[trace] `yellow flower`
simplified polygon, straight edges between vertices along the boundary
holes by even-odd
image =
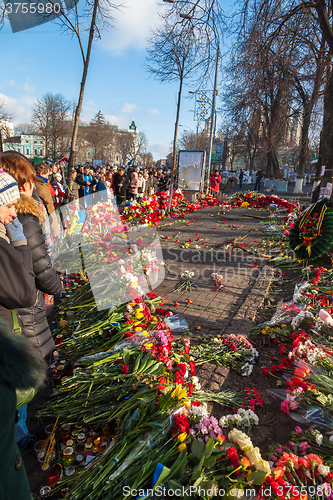
[[[133,307],[137,304],[133,301],[132,301],[128,304],[132,307]]]
[[[186,444],[185,443],[181,443],[178,447],[178,450],[180,453],[187,448]]]
[[[145,347],[148,349],[152,348],[153,344],[154,343],[147,343],[149,344],[145,344]]]
[[[144,315],[141,308],[139,310],[138,308],[135,312],[135,317],[138,319],[140,319],[144,317]]]
[[[141,322],[140,321],[136,321],[134,324],[134,326],[137,326],[141,324]]]
[[[147,330],[142,331],[142,334],[146,336],[147,334],[148,336],[148,334]]]
[[[181,433],[180,433],[177,438],[180,443],[183,443],[187,437],[189,435],[185,432]]]
[[[137,326],[136,328],[135,326],[135,331],[137,332],[141,331],[141,327]]]
[[[182,385],[177,384],[176,387],[176,389],[172,392],[171,396],[172,398],[176,398],[179,400],[188,398],[187,397],[187,393],[186,389],[181,386]]]
[[[249,203],[245,201],[245,203],[244,201],[241,205],[241,207],[245,208],[249,206]]]

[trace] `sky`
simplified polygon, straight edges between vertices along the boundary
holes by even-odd
[[[156,0],[123,0],[122,12],[115,12],[115,28],[102,32],[102,38],[93,44],[81,115],[81,120],[88,122],[100,110],[108,121],[122,129],[127,129],[133,118],[140,132],[144,132],[148,141],[147,150],[153,154],[154,160],[164,158],[171,150],[176,112],[176,102],[178,87],[176,83],[161,84],[149,76],[142,66],[146,53],[146,40],[150,30],[158,21],[158,12],[171,6]],[[0,102],[4,102],[7,111],[14,116],[12,121],[16,124],[30,121],[32,105],[47,92],[63,94],[69,101],[78,98],[83,65],[78,43],[76,39],[60,32],[59,28],[55,23],[51,22],[24,31],[13,33],[7,21],[0,33],[1,59]],[[182,103],[179,134],[186,130],[195,130],[196,126],[194,119],[194,100],[188,92],[198,89],[185,86]],[[209,84],[208,90],[213,89],[213,83]]]

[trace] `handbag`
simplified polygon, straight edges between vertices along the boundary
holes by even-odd
[[[17,400],[16,409],[19,409],[29,403],[35,396],[37,392],[37,389],[31,387],[27,389],[16,389],[16,396]],[[12,309],[13,327],[13,332],[20,335],[22,331],[20,326],[19,325],[18,318],[15,311],[13,310]]]

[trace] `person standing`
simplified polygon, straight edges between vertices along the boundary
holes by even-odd
[[[242,189],[242,183],[244,175],[244,173],[242,169],[241,168],[239,175],[239,188]]]
[[[32,387],[36,389],[42,385],[46,377],[46,366],[44,360],[24,336],[13,333],[4,322],[0,319],[0,445],[0,498],[4,500],[32,500],[28,479],[15,437],[16,404],[17,405],[16,389],[26,390]]]
[[[93,196],[94,198],[94,204],[98,203],[99,202],[107,202],[108,200],[108,195],[107,188],[105,184],[106,179],[105,175],[97,174],[95,178],[97,182],[95,187],[95,191]]]
[[[69,202],[72,202],[78,199],[79,197],[79,192],[80,186],[76,181],[77,173],[75,169],[72,169],[71,172],[71,179],[69,187]]]
[[[46,317],[45,294],[54,295],[60,294],[62,290],[62,283],[57,273],[53,267],[47,249],[41,225],[44,221],[44,215],[39,205],[32,197],[36,175],[34,170],[31,166],[28,161],[14,153],[5,157],[0,157],[0,163],[3,169],[13,177],[17,182],[20,194],[20,198],[16,205],[17,216],[23,227],[24,234],[27,240],[27,244],[31,251],[33,269],[35,276],[35,284],[37,291],[37,296],[36,303],[30,307],[16,309],[25,326],[24,331],[24,335],[29,338],[36,348],[44,358],[53,351],[55,346],[49,326]]]
[[[256,180],[254,190],[255,190],[259,191],[260,189],[261,182],[262,178],[262,173],[260,169],[256,172]]]
[[[137,198],[139,181],[138,179],[138,175],[136,172],[132,172],[131,177],[131,179],[129,191],[131,198],[131,199],[136,200]]]
[[[76,182],[80,185],[79,194],[80,198],[90,197],[90,200],[87,201],[88,205],[92,205],[92,201],[91,199],[93,191],[93,186],[94,186],[96,182],[94,181],[93,177],[90,172],[90,167],[85,165],[83,173],[78,173],[76,180]]]
[[[127,183],[127,177],[125,173],[125,169],[124,167],[120,167],[118,171],[114,173],[113,178],[114,191],[116,198],[117,205],[121,204],[125,201],[126,197]]]
[[[142,199],[144,195],[145,187],[145,180],[142,173],[140,171],[138,174],[138,193],[137,197],[140,199]]]
[[[211,174],[210,181],[210,185],[211,191],[215,193],[219,193],[220,189],[220,183],[222,182],[222,178],[218,171],[216,169],[212,175]]]

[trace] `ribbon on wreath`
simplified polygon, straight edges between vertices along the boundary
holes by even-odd
[[[153,476],[151,489],[147,495],[140,496],[135,499],[138,500],[144,500],[149,498],[153,492],[154,489],[161,484],[163,480],[167,477],[170,471],[170,469],[162,464],[158,463],[155,469]]]

